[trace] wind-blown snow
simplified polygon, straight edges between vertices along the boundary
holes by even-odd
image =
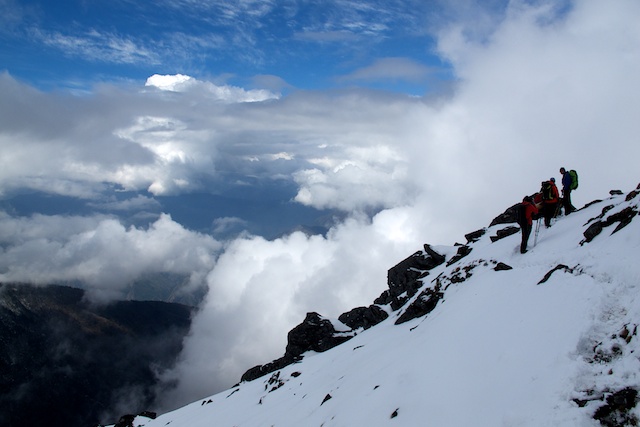
[[[598,426],[592,414],[603,403],[599,398],[627,386],[640,386],[639,336],[624,340],[619,335],[625,327],[633,334],[634,327],[640,323],[640,263],[640,219],[612,234],[618,223],[606,228],[590,242],[584,242],[583,232],[607,206],[613,205],[604,218],[630,207],[637,211],[640,196],[627,201],[622,194],[594,204],[566,217],[559,217],[550,229],[541,228],[535,248],[532,234],[527,255],[519,254],[520,233],[492,243],[489,237],[506,225],[491,226],[479,241],[470,244],[472,253],[455,264],[436,267],[423,279],[424,287],[433,287],[438,277],[445,295],[430,314],[399,325],[393,324],[402,310],[395,312],[385,321],[324,353],[307,353],[301,362],[153,419],[138,417],[134,425],[183,427],[216,426],[410,426],[420,425],[453,427],[484,426]],[[469,270],[471,276],[462,282],[450,282],[452,275]],[[506,271],[493,270],[498,261],[514,268]],[[564,265],[543,282],[544,276],[559,265]],[[434,247],[449,258],[453,252]]]

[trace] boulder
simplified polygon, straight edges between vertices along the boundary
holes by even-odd
[[[338,320],[346,325],[353,330],[359,329],[360,328],[367,329],[385,320],[388,316],[387,312],[376,305],[371,305],[368,307],[359,307],[354,309],[339,316]]]
[[[382,305],[390,304],[393,311],[399,309],[408,299],[414,295],[422,285],[421,279],[428,275],[428,271],[445,262],[445,256],[438,253],[429,245],[424,244],[424,251],[418,251],[388,270],[387,282],[389,290],[382,293],[380,297],[374,301],[375,304]]]
[[[318,313],[312,312],[307,314],[304,321],[289,332],[288,337],[288,342],[285,353],[292,356],[299,356],[308,351],[323,352],[351,338],[351,336],[336,336],[337,332],[329,319],[322,318]]]
[[[406,309],[394,324],[398,325],[413,319],[424,316],[431,312],[436,306],[439,301],[443,298],[444,294],[437,289],[428,289],[422,292]]]
[[[604,228],[612,225],[615,223],[619,223],[612,233],[612,234],[617,232],[628,225],[638,213],[636,206],[629,206],[618,212],[611,215],[604,220],[597,220],[586,229],[583,233],[585,239],[580,243],[582,244],[590,242],[603,231]],[[603,217],[606,212],[603,208]]]
[[[470,254],[472,250],[472,248],[466,245],[462,245],[458,247],[458,249],[456,255],[451,258],[447,264],[447,266],[449,266],[459,261],[463,258]]]
[[[490,236],[491,242],[495,242],[501,239],[517,233],[520,231],[520,227],[510,226],[496,231],[496,236]]]
[[[284,356],[264,365],[258,365],[246,371],[241,377],[241,381],[251,381],[258,378],[283,368],[302,359],[302,354],[309,351],[323,352],[340,344],[350,339],[352,335],[338,333],[329,319],[322,318],[318,313],[312,312],[307,314],[305,320],[288,333],[288,341]]]
[[[465,237],[467,241],[467,243],[471,243],[476,241],[480,239],[486,232],[486,228],[482,228],[484,229],[477,230],[473,232],[466,234]]]
[[[629,426],[633,426],[638,425],[638,419],[632,411],[636,406],[638,399],[638,392],[633,388],[628,387],[611,394],[606,399],[606,404],[598,408],[592,417],[601,423],[601,425],[608,427]]]
[[[517,203],[506,209],[503,213],[494,218],[490,224],[492,226],[500,224],[504,224],[515,223],[517,222],[517,213],[520,203]]]

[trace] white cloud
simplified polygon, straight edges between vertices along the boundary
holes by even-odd
[[[410,203],[414,189],[408,180],[407,160],[388,146],[374,146],[370,147],[344,147],[345,152],[341,152],[341,158],[335,159],[325,158],[308,160],[317,167],[298,171],[293,175],[300,188],[295,200],[301,203],[319,208],[336,208],[346,211],[358,210],[370,207],[390,207]]]
[[[154,87],[164,91],[181,92],[204,92],[204,96],[214,100],[232,103],[241,102],[259,102],[269,100],[278,99],[280,95],[261,89],[246,90],[242,88],[226,85],[221,86],[208,82],[201,81],[189,76],[180,74],[174,75],[160,75],[156,74],[148,78],[145,84],[148,87]]]
[[[161,90],[176,91],[181,91],[187,89],[191,85],[195,83],[195,81],[192,77],[180,74],[172,75],[161,75],[155,74],[146,80],[145,86],[152,86],[157,88]]]
[[[104,301],[124,297],[128,286],[136,279],[149,272],[168,272],[187,275],[195,285],[202,284],[206,275],[214,265],[215,259],[221,248],[221,244],[209,236],[188,231],[164,214],[147,229],[126,228],[116,220],[108,217],[72,217],[36,215],[30,218],[14,218],[0,211],[1,246],[5,249],[0,253],[0,282],[30,282],[40,284],[47,284],[65,281],[80,281],[85,284],[91,299]]]

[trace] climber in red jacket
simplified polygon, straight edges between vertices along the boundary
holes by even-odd
[[[549,181],[542,182],[541,192],[543,201],[542,213],[544,217],[546,227],[551,227],[551,219],[555,216],[559,201],[559,192],[555,183],[555,178],[552,177]]]
[[[520,223],[522,234],[522,239],[520,251],[523,254],[527,252],[527,248],[528,240],[532,230],[533,216],[538,214],[538,209],[530,196],[526,196],[523,200],[520,207],[522,213]]]

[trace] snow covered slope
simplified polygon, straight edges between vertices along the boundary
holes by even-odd
[[[468,244],[472,251],[458,262],[440,264],[422,279],[423,287],[443,293],[432,312],[401,324],[394,324],[411,301],[376,326],[359,332],[350,340],[323,353],[306,353],[302,361],[154,419],[137,416],[133,425],[182,427],[333,426],[489,426],[576,426],[631,425],[640,412],[635,406],[640,385],[640,337],[636,336],[640,317],[640,225],[638,190],[614,196],[556,220],[550,229],[541,228],[535,248],[531,234],[529,253],[519,254],[520,232],[493,242],[491,238],[506,224],[492,226],[475,242]],[[450,260],[457,248],[432,247]]]

